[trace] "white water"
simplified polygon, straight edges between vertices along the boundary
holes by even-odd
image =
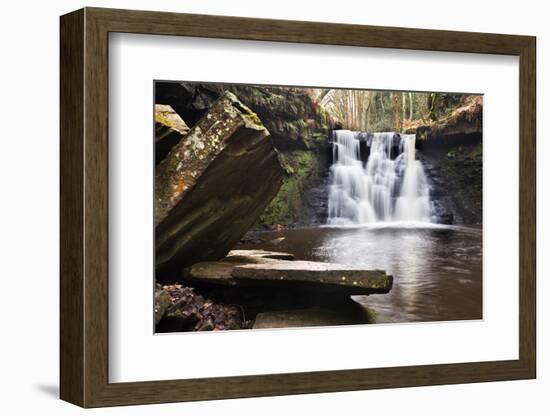
[[[398,155],[392,160],[392,149],[395,133],[374,133],[370,145],[370,153],[365,165],[360,159],[360,141],[356,132],[345,130],[337,130],[333,144],[333,164],[330,169],[331,180],[328,199],[328,225],[357,225],[381,223],[430,223],[432,219],[432,205],[430,199],[430,189],[421,162],[415,159],[415,135],[401,135],[398,147]]]

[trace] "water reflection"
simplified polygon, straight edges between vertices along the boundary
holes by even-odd
[[[299,259],[335,262],[368,269],[383,269],[394,276],[394,286],[390,294],[353,297],[357,301],[375,308],[379,322],[399,322],[480,319],[482,311],[482,237],[480,229],[460,227],[375,227],[357,228],[309,228],[264,234],[265,243],[255,244],[256,248],[276,249],[292,252]],[[278,237],[277,244],[269,243]]]

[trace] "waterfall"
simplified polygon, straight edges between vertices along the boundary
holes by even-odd
[[[333,142],[333,164],[330,169],[330,180],[328,202],[328,225],[357,225],[373,223],[410,222],[428,223],[432,221],[432,205],[430,199],[430,189],[421,162],[415,159],[415,135],[397,135],[393,133],[369,133],[366,144],[371,149],[365,165],[361,158],[359,133],[346,130],[336,130]]]

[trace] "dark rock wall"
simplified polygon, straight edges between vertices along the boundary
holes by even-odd
[[[422,160],[433,189],[432,195],[436,210],[442,223],[475,225],[482,223],[482,161],[483,157],[482,146],[483,137],[482,132],[483,97],[479,95],[463,96],[461,101],[448,117],[425,126],[418,126],[415,131],[417,138],[418,158]]]
[[[435,205],[436,212],[439,216],[442,223],[455,224],[464,224],[468,225],[481,224],[482,220],[482,149],[481,136],[465,143],[442,146],[424,146],[419,156],[425,167],[427,175],[432,185],[432,199]]]

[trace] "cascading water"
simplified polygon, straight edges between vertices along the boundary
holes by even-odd
[[[430,189],[422,164],[415,157],[415,143],[416,137],[413,133],[412,135],[401,135],[401,145],[403,150],[400,156],[402,158],[401,167],[404,171],[400,193],[396,201],[394,220],[401,221],[431,222],[432,218],[432,204],[430,200]]]
[[[329,187],[327,224],[332,225],[357,225],[382,222],[383,223],[399,222],[428,223],[432,221],[432,205],[430,199],[430,189],[421,162],[415,159],[415,135],[402,135],[398,136],[393,133],[373,133],[367,143],[371,150],[365,165],[360,158],[360,142],[357,132],[345,130],[336,130],[333,144],[333,164],[330,169],[331,183]],[[397,156],[392,160],[392,153],[395,137],[399,137]]]

